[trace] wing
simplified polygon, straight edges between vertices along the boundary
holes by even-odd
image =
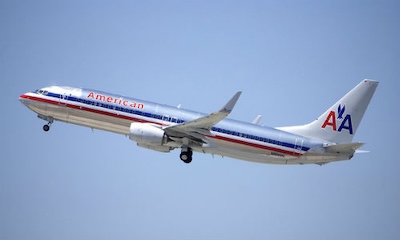
[[[180,124],[175,125],[164,128],[164,130],[170,138],[175,140],[184,138],[188,138],[192,141],[197,142],[200,144],[207,142],[206,135],[211,135],[210,131],[212,127],[230,114],[234,107],[242,92],[237,92],[229,101],[223,108],[216,112],[210,114],[206,116],[187,122]]]

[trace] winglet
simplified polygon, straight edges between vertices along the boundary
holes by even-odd
[[[220,111],[221,112],[223,112],[230,113],[233,109],[240,96],[242,92],[240,91],[236,93],[229,101]]]

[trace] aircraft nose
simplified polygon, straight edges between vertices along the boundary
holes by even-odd
[[[19,97],[19,100],[22,104],[27,105],[28,105],[29,95],[28,97],[27,93],[23,93],[25,94],[21,94]]]

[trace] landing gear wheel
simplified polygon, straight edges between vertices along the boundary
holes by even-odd
[[[43,130],[46,132],[50,130],[50,127],[53,121],[49,121],[49,123],[43,126]]]
[[[180,159],[185,163],[191,163],[192,159],[192,157],[193,153],[191,149],[190,148],[186,151],[182,151],[180,155]]]
[[[192,157],[187,153],[189,152],[182,152],[180,155],[180,159],[185,163],[190,163],[192,161]]]
[[[43,126],[43,130],[46,132],[49,131],[50,127],[47,123],[46,125]]]

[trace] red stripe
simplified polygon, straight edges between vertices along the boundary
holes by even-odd
[[[98,114],[114,117],[131,121],[145,123],[150,123],[165,126],[169,125],[164,125],[156,122],[148,121],[141,119],[117,114],[85,107],[78,106],[70,104],[64,104],[58,101],[50,100],[33,96],[29,96],[24,94],[19,97],[22,98],[27,99],[35,101],[48,103],[50,104],[64,106],[73,109],[81,110]],[[284,154],[299,157],[303,154],[295,152],[267,146],[258,144],[230,138],[225,137],[216,135],[217,136],[207,136],[207,137],[234,143],[248,146],[252,147],[280,153]]]

